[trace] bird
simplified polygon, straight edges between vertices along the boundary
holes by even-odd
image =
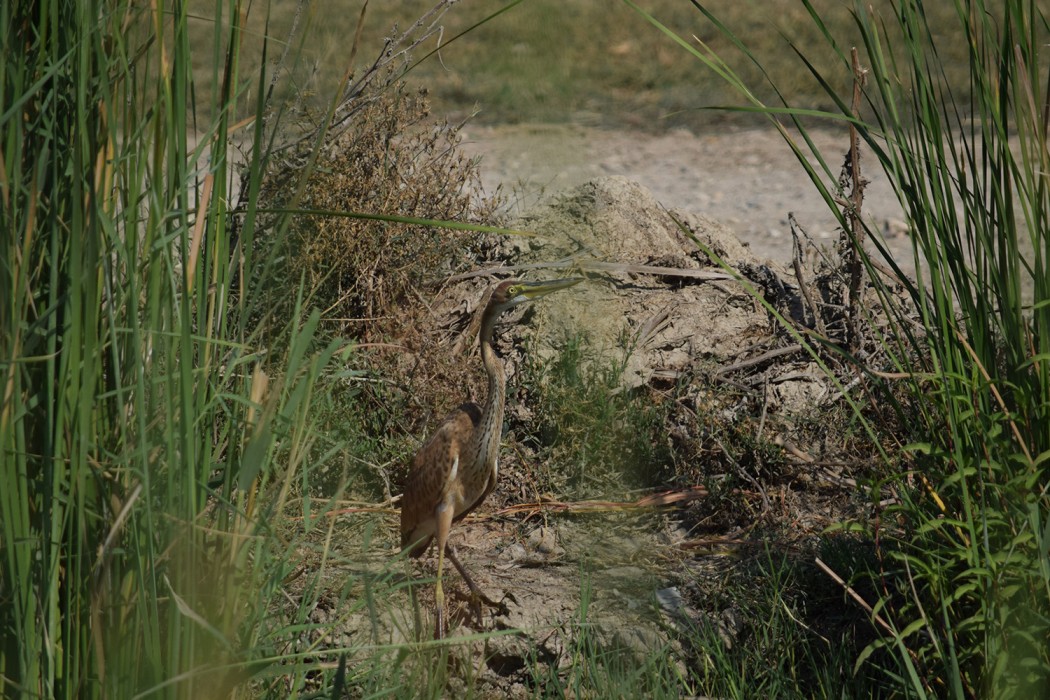
[[[480,619],[480,602],[499,608],[504,606],[484,595],[473,581],[456,555],[448,540],[451,527],[480,505],[495,487],[498,474],[498,461],[506,394],[506,377],[503,365],[493,346],[496,322],[507,311],[519,305],[578,284],[583,278],[567,278],[540,282],[508,280],[499,283],[492,289],[488,302],[480,312],[480,330],[478,336],[482,360],[488,379],[487,397],[482,405],[463,403],[449,415],[413,457],[401,501],[401,546],[413,558],[420,558],[436,539],[438,558],[435,591],[436,615],[435,636],[440,639],[445,635],[445,603],[442,582],[444,559],[448,558],[459,572],[470,590],[475,614]]]

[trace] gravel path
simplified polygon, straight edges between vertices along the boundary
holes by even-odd
[[[805,231],[819,244],[830,244],[836,240],[836,223],[787,144],[773,129],[745,130],[717,126],[699,136],[679,129],[662,135],[603,130],[569,125],[470,126],[463,130],[465,154],[482,156],[482,180],[487,191],[502,183],[517,210],[525,210],[541,198],[600,176],[623,175],[647,187],[664,206],[703,214],[730,226],[758,255],[783,263],[789,262],[792,248],[787,215],[792,212]],[[907,272],[912,273],[910,240],[904,234],[903,215],[884,175],[872,167],[864,172],[870,183],[866,191],[865,214],[886,237],[888,246]],[[848,144],[845,130],[812,134],[836,177]]]

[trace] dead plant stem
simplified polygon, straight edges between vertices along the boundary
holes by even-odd
[[[856,125],[852,122],[849,127],[850,143],[847,161],[847,176],[850,189],[850,202],[845,213],[850,232],[848,243],[848,265],[850,277],[849,292],[849,315],[848,344],[851,352],[855,352],[860,346],[861,297],[863,276],[864,272],[862,258],[865,236],[865,230],[862,219],[862,211],[866,181],[862,177],[859,148],[859,135]],[[861,67],[856,46],[851,49],[852,68],[854,80],[851,110],[853,118],[859,118],[863,87],[867,71]]]

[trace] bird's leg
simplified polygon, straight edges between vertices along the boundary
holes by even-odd
[[[438,552],[438,560],[435,592],[436,614],[435,637],[441,640],[445,635],[445,598],[442,583],[443,564],[453,513],[453,509],[449,503],[443,503],[437,507],[436,516],[436,537]]]
[[[442,577],[443,551],[439,551],[437,575],[435,589],[436,620],[435,627],[435,639],[443,639],[445,635],[445,625],[444,616],[445,602],[442,584]]]
[[[474,582],[456,555],[450,544],[446,544],[445,550],[449,559],[459,572],[466,583],[471,593],[472,599],[472,608],[479,626],[482,624],[481,603],[495,609],[502,615],[509,615],[509,609],[504,601],[495,601],[484,594]]]

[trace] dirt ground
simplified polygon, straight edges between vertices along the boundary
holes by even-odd
[[[790,259],[792,246],[788,218],[790,212],[817,244],[834,243],[837,224],[784,139],[773,128],[747,129],[719,126],[699,134],[677,129],[661,135],[598,129],[572,125],[521,125],[487,126],[468,125],[463,131],[463,153],[481,157],[482,179],[488,192],[502,184],[517,211],[524,211],[551,193],[570,188],[597,177],[619,175],[643,185],[664,206],[703,215],[726,225],[759,256],[785,265]],[[912,274],[910,241],[905,234],[902,211],[883,174],[872,167],[863,172],[869,181],[865,199],[865,216],[884,235],[889,248],[906,273]],[[815,131],[811,133],[833,176],[824,180],[830,187],[838,177],[849,141],[846,129],[838,131]]]

